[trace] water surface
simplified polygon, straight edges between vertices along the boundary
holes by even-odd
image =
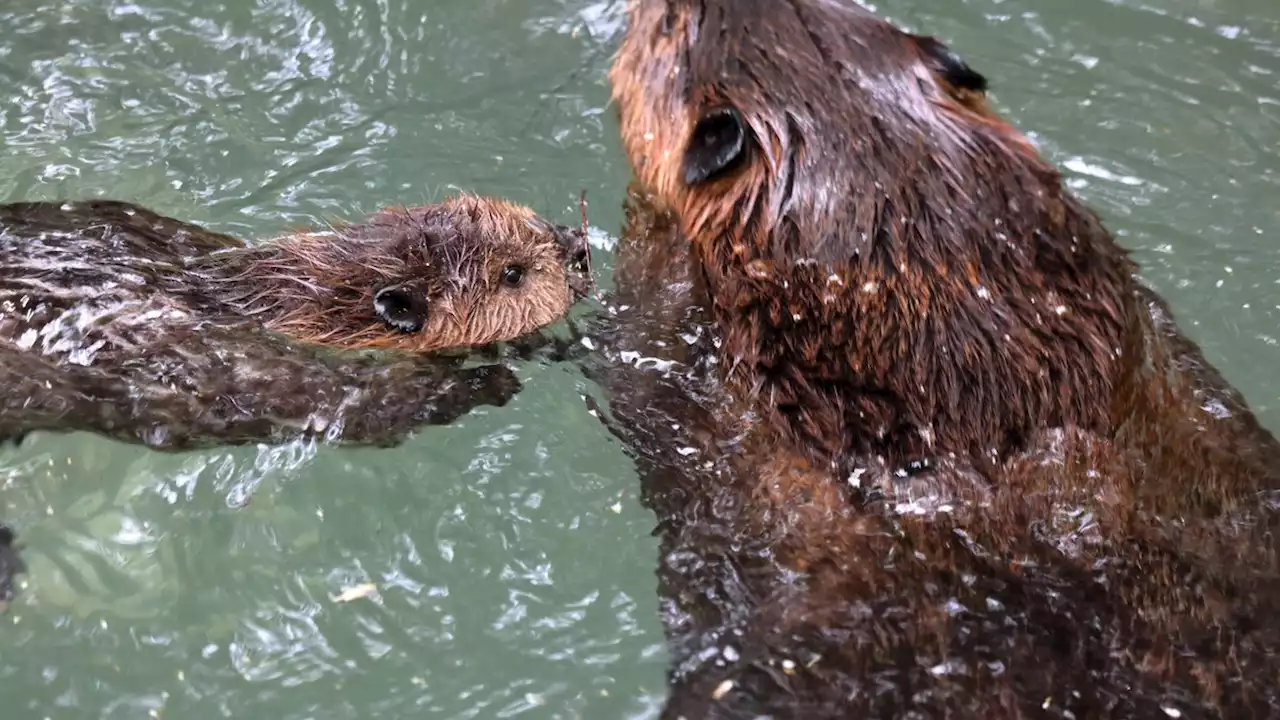
[[[637,476],[580,400],[589,389],[571,366],[522,365],[526,389],[508,407],[481,409],[450,427],[428,429],[400,448],[373,451],[297,445],[161,454],[84,435],[42,435],[0,453],[0,511],[23,535],[31,570],[23,596],[0,621],[0,695],[14,718],[271,717],[650,718],[661,703],[666,660],[657,610],[652,516],[636,503]],[[250,238],[369,212],[381,205],[436,199],[453,188],[505,195],[562,222],[575,221],[577,190],[588,188],[597,261],[607,274],[627,176],[603,80],[620,22],[619,3],[568,0],[6,0],[1,10],[0,201],[111,196]],[[997,105],[1038,142],[1143,264],[1145,277],[1170,299],[1183,325],[1273,427],[1280,427],[1280,285],[1280,148],[1280,6],[1269,0],[898,0],[878,8],[914,31],[939,34],[991,79]],[[368,581],[378,593],[346,604],[331,598]]]

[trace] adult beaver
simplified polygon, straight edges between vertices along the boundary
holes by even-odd
[[[204,445],[276,440],[308,432],[357,443],[391,443],[417,423],[446,423],[478,404],[503,404],[515,388],[514,377],[502,366],[463,368],[461,358],[423,355],[519,338],[561,318],[588,287],[587,246],[584,231],[549,224],[527,209],[498,200],[461,194],[436,205],[379,211],[363,223],[290,234],[255,246],[121,202],[19,203],[0,207],[0,438],[15,438],[37,429],[88,430],[170,451]],[[332,352],[353,349],[393,349],[391,356]]]
[[[666,718],[842,718],[863,716],[1260,717],[1280,714],[1280,629],[1265,620],[1280,611],[1280,448],[1239,396],[1177,328],[1166,305],[1134,277],[1134,266],[1094,213],[1075,198],[1027,140],[986,106],[986,79],[941,42],[901,31],[849,0],[630,0],[626,34],[610,75],[624,144],[638,179],[617,264],[616,322],[601,335],[612,362],[590,368],[611,394],[609,423],[637,458],[662,537],[664,620],[675,657]],[[620,360],[635,356],[657,358],[639,368]]]

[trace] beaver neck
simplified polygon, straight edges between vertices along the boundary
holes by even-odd
[[[1121,369],[1121,351],[1132,314],[1133,265],[1092,212],[1064,193],[1049,203],[1043,218],[1026,208],[1022,217],[977,228],[954,223],[929,226],[925,217],[911,218],[886,206],[844,228],[847,235],[823,238],[828,258],[805,258],[802,249],[816,244],[791,222],[774,223],[768,237],[735,244],[724,237],[700,247],[723,338],[724,365],[732,377],[749,378],[758,400],[823,459],[869,452],[899,463],[947,453],[989,458],[1019,449],[1034,430],[1065,425],[1110,433],[1110,398]]]
[[[194,261],[192,269],[208,280],[207,286],[217,301],[236,314],[253,317],[268,328],[313,343],[359,345],[359,340],[349,337],[353,328],[380,328],[372,309],[372,288],[377,287],[396,270],[388,265],[385,254],[370,252],[372,245],[322,232],[292,235],[251,248],[238,248],[214,253]]]

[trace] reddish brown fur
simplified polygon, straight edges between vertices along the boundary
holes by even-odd
[[[1107,432],[1112,424],[1105,409],[1120,366],[1114,352],[1134,314],[1128,291],[1132,267],[1095,216],[1061,188],[1058,173],[1033,154],[1025,138],[931,73],[913,39],[850,4],[820,3],[778,6],[769,29],[786,39],[787,54],[773,52],[773,36],[748,31],[766,9],[754,3],[651,2],[633,5],[632,24],[612,73],[625,147],[641,180],[676,211],[707,272],[726,346],[743,382],[756,384],[770,406],[788,416],[807,443],[830,453],[847,450],[895,453],[900,461],[932,450],[970,454],[1015,448],[1037,427],[1067,423]],[[704,111],[725,105],[739,109],[754,136],[747,166],[705,184],[689,187],[680,178],[687,138]],[[824,69],[837,57],[854,68],[836,84]]]
[[[676,363],[664,374],[615,363],[596,371],[613,396],[610,425],[638,459],[663,538],[662,588],[675,662],[668,718],[1023,717],[1168,717],[1268,717],[1280,715],[1280,631],[1268,620],[1280,611],[1280,566],[1276,546],[1280,450],[1240,397],[1178,330],[1162,301],[1133,278],[1134,267],[1093,213],[1072,197],[1027,141],[988,109],[983,93],[951,83],[918,39],[840,0],[631,0],[628,31],[611,74],[624,144],[638,177],[616,270],[618,322],[604,334],[606,354],[625,349]],[[682,171],[700,117],[730,103],[750,128],[747,162],[702,182],[686,183]],[[919,516],[892,512],[930,489],[952,509]],[[894,476],[905,460],[932,460],[933,467],[906,481]]]
[[[585,291],[589,280],[584,260],[578,268],[558,232],[527,208],[496,199],[460,195],[433,206],[382,210],[361,224],[333,226],[329,231],[293,233],[252,249],[232,249],[212,255],[202,263],[218,276],[217,295],[244,313],[258,317],[267,327],[307,343],[342,348],[375,348],[425,352],[477,346],[517,338],[558,320]],[[426,325],[417,332],[404,332],[386,324],[374,312],[374,295],[380,288],[403,283],[430,300]],[[500,283],[503,269],[514,262],[526,270],[521,287],[508,289]],[[561,228],[561,235],[582,233]],[[584,236],[576,240],[585,253]]]

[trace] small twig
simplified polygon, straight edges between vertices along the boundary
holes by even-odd
[[[601,296],[595,280],[595,268],[592,261],[591,254],[591,245],[589,238],[587,208],[586,189],[582,189],[580,193],[580,207],[582,222],[581,230],[586,247],[588,272],[591,291],[594,297],[597,301],[601,301]]]

